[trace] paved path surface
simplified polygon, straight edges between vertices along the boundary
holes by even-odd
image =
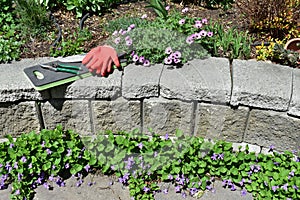
[[[76,182],[77,182],[75,178],[71,178],[66,181],[66,187],[59,187],[55,185],[53,190],[46,190],[43,186],[39,186],[36,190],[36,194],[33,200],[131,200],[128,188],[124,186],[118,182],[114,182],[111,186],[112,178],[105,176],[97,176],[89,175],[84,179],[84,183],[79,187],[76,186]],[[248,194],[242,198],[240,190],[232,191],[228,189],[223,188],[220,181],[216,181],[214,184],[215,192],[206,191],[200,199],[201,200],[253,200],[251,194]],[[155,199],[160,200],[175,200],[184,199],[180,193],[175,193],[175,189],[173,185],[166,183],[162,183],[160,188],[164,189],[168,188],[169,190],[168,194],[161,193],[155,194]],[[9,200],[10,189],[0,191],[0,200]],[[195,200],[196,198],[191,197],[187,195],[186,200]],[[94,182],[95,184],[91,186],[87,186],[89,182]]]

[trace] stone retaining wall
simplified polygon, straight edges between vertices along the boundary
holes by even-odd
[[[38,93],[32,86],[23,73],[24,68],[40,63],[52,61],[54,58],[27,59],[9,64],[0,65],[0,138],[9,133],[15,136],[34,130],[38,131],[43,128],[54,128],[57,124],[61,124],[68,129],[73,129],[81,134],[93,134],[102,130],[125,130],[129,131],[135,128],[147,133],[150,127],[156,133],[164,134],[166,133],[173,134],[177,128],[183,130],[186,135],[198,135],[210,139],[224,139],[231,142],[252,144],[264,148],[274,145],[280,150],[298,150],[300,145],[300,70],[278,65],[263,62],[234,60],[231,67],[227,59],[214,57],[203,60],[194,60],[179,68],[161,65],[156,65],[149,67],[130,65],[122,71],[117,70],[107,78],[94,76]]]

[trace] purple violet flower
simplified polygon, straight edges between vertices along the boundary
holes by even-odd
[[[143,143],[142,142],[137,145],[139,149],[142,149],[143,147]]]
[[[286,191],[288,190],[287,186],[288,188],[288,183],[287,183],[282,186],[280,187]]]
[[[298,188],[296,185],[293,185],[293,187],[297,192]]]
[[[218,154],[214,153],[213,154],[211,157],[212,160],[217,160],[217,158]]]
[[[170,7],[169,5],[165,7],[166,11],[169,11]]]
[[[25,156],[24,156],[21,157],[23,158],[20,159],[24,164],[27,160]]]
[[[17,169],[18,169],[18,162],[15,162],[14,164],[14,168]]]
[[[177,193],[181,191],[181,190],[180,186],[176,186],[175,189],[176,194]]]
[[[23,174],[18,173],[17,177],[18,175],[18,181],[22,181],[21,180],[23,176]]]
[[[147,14],[144,14],[140,17],[143,19],[147,18]]]
[[[168,140],[169,138],[169,136],[167,132],[165,135],[165,140]]]
[[[165,189],[161,191],[165,194],[168,194],[168,189]]]
[[[202,21],[203,24],[207,24],[208,22],[207,18],[203,18]]]
[[[51,150],[47,148],[46,151],[49,156],[52,152]]]
[[[15,195],[19,195],[20,194],[20,190],[19,189],[15,191]]]
[[[66,163],[65,166],[66,169],[69,169],[70,168],[70,164],[68,163]]]
[[[68,157],[72,155],[72,151],[73,150],[69,149],[68,148],[66,156]]]
[[[88,163],[84,168],[86,171],[87,173],[89,171],[90,167],[90,165]]]
[[[278,186],[272,186],[272,187],[273,192],[277,192],[275,191],[280,187]]]
[[[42,141],[41,147],[45,147],[45,141]]]
[[[46,181],[43,185],[45,188],[49,190],[50,188],[49,184],[48,184]]]
[[[247,191],[244,189],[242,190],[241,191],[241,196],[246,196],[247,195]]]
[[[144,186],[143,191],[146,193],[148,193],[150,190],[148,187]]]

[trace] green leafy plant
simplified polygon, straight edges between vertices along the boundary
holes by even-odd
[[[237,30],[233,28],[229,28],[226,32],[224,26],[217,23],[213,24],[215,25],[211,24],[213,30],[215,30],[215,36],[213,39],[213,48],[208,52],[211,52],[213,56],[223,57],[227,57],[228,59],[232,61],[234,59],[246,59],[250,58],[251,50],[251,38],[248,34],[247,32],[240,32]]]
[[[82,17],[85,13],[96,13],[94,14],[100,15],[111,6],[116,3],[120,2],[122,0],[62,0],[62,3],[66,6],[67,10],[73,10],[76,12],[76,16],[78,17]]]
[[[168,15],[168,12],[165,7],[166,7],[166,3],[164,1],[164,3],[160,0],[150,0],[149,5],[145,6],[149,8],[153,8],[153,9],[158,16],[164,19],[166,19]]]
[[[4,63],[9,62],[13,60],[18,60],[21,52],[20,49],[22,43],[20,40],[19,34],[16,31],[16,25],[15,16],[13,12],[13,2],[8,0],[2,0],[0,3],[0,63]]]
[[[299,67],[300,56],[298,52],[293,51],[285,49],[282,41],[278,40],[274,40],[276,41],[270,41],[269,45],[264,45],[264,43],[261,44],[263,45],[256,46],[256,52],[258,61],[259,60],[268,60],[276,63],[293,67]]]
[[[0,53],[1,51],[0,58],[0,63],[4,63],[9,62],[13,60],[18,60],[20,57],[21,52],[20,48],[22,44],[22,42],[16,40],[16,37],[10,37],[0,36]]]
[[[210,40],[210,37],[213,37],[213,32],[209,31],[205,25],[208,23],[206,19],[193,19],[174,11],[170,13],[167,19],[158,17],[153,21],[149,21],[146,23],[139,23],[138,26],[136,24],[132,24],[127,27],[119,26],[114,26],[117,28],[123,27],[114,31],[113,36],[107,43],[114,47],[116,49],[121,52],[132,52],[130,56],[132,61],[138,63],[148,66],[149,64],[160,63],[179,65],[195,58],[203,58],[208,56],[207,52],[201,45]],[[118,23],[112,22],[113,26]]]
[[[17,16],[18,26],[20,30],[23,30],[21,32],[24,37],[24,38],[28,36],[40,36],[46,32],[47,32],[48,28],[51,27],[52,23],[48,14],[48,12],[45,7],[38,3],[34,0],[16,0],[16,5],[15,12]]]
[[[300,58],[300,54],[298,52],[284,49],[284,46],[281,44],[276,43],[273,50],[273,55],[271,59],[273,61],[280,64],[287,65],[293,67],[298,67],[299,65]]]
[[[136,17],[125,17],[123,18],[119,18],[115,20],[110,21],[104,28],[108,33],[112,34],[117,30],[127,30],[129,26],[133,24],[137,27],[145,27],[148,25],[149,21]]]
[[[86,51],[83,47],[83,43],[87,41],[92,37],[90,32],[86,29],[82,29],[84,30],[79,30],[76,32],[75,32],[67,38],[62,38],[62,41],[56,46],[51,48],[50,51],[50,55],[54,57],[63,56],[68,56],[72,55],[81,54],[85,52]]]
[[[299,176],[300,166],[300,158],[292,153],[287,151],[280,153],[274,151],[275,147],[271,146],[267,155],[250,152],[248,146],[242,151],[240,147],[237,151],[233,151],[232,143],[221,141],[209,142],[199,137],[185,136],[180,130],[176,131],[175,138],[171,140],[168,134],[161,136],[152,132],[148,135],[140,134],[138,130],[127,132],[121,131],[114,133],[108,130],[95,136],[86,136],[82,137],[70,130],[65,131],[59,126],[53,130],[44,130],[39,133],[32,132],[28,134],[23,134],[15,140],[11,136],[7,136],[8,141],[0,144],[0,188],[3,189],[12,183],[12,199],[32,199],[34,194],[33,189],[39,185],[43,185],[50,190],[52,184],[64,186],[64,180],[73,175],[78,178],[77,186],[82,185],[82,177],[76,175],[91,173],[96,170],[108,175],[114,174],[118,177],[118,181],[129,187],[130,194],[137,199],[154,199],[153,191],[158,192],[162,189],[157,186],[160,181],[174,183],[176,192],[180,193],[184,196],[189,195],[200,198],[204,190],[212,190],[215,179],[222,179],[224,187],[234,190],[238,187],[242,188],[241,197],[249,191],[255,199],[269,199],[273,198],[282,199],[290,198],[295,199],[300,198],[298,190],[300,186]]]

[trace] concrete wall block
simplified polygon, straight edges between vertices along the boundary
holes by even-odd
[[[196,122],[195,131],[196,135],[215,140],[216,139],[222,139],[227,141],[236,142],[242,142],[248,114],[250,109],[245,107],[240,107],[237,109],[231,109],[230,107],[222,105],[214,105],[210,104],[200,103],[198,106],[196,117]]]
[[[290,117],[285,113],[281,113],[273,111],[253,110],[250,112],[250,116],[247,129],[245,133],[245,137],[244,142],[258,145],[263,147],[268,148],[272,145],[274,145],[276,150],[280,151],[289,150],[300,150],[300,119],[295,119],[297,118]]]
[[[32,131],[39,131],[40,129],[40,124],[38,118],[38,117],[36,108],[34,100],[29,102],[23,102],[16,104],[10,104],[6,103],[0,104],[0,116],[1,114],[0,123],[0,137],[4,137],[4,135],[9,134],[13,135],[14,137],[19,135],[23,133],[28,133]]]
[[[181,68],[174,69],[169,67],[170,66],[165,66],[161,77],[160,84],[160,93],[162,97],[173,99],[192,100],[206,101],[213,102],[226,103],[230,101],[231,86],[231,82],[230,69],[228,59],[220,58],[210,58],[206,59],[200,60],[199,59],[190,61]]]
[[[293,69],[293,87],[292,96],[289,108],[288,114],[295,116],[300,117],[300,70],[298,69]]]
[[[251,61],[241,60],[233,60],[233,85],[231,101],[230,103],[235,106],[240,105],[244,105],[252,107],[276,110],[283,111],[287,111],[290,100],[292,88],[292,72],[291,68],[286,66],[276,65],[264,62]]]
[[[126,98],[132,99],[152,97],[158,97],[159,93],[159,80],[163,66],[164,65],[158,64],[150,67],[146,67],[132,64],[124,68],[124,73],[122,81],[122,96]]]
[[[65,84],[57,87],[51,88],[51,98],[64,98],[83,99],[81,98],[88,99],[115,99],[121,96],[121,82],[122,72],[115,70],[113,74],[106,78],[107,77],[94,76],[83,79],[81,79],[69,84]]]
[[[95,133],[107,130],[118,131],[122,130],[127,131],[131,131],[134,129],[141,129],[140,107],[141,107],[140,101],[128,101],[122,98],[118,98],[117,100],[113,101],[92,101],[93,122],[94,126]]]
[[[143,125],[143,132],[147,132],[150,127],[155,133],[163,135],[167,133],[174,136],[176,129],[182,130],[186,135],[192,135],[191,125],[192,127],[192,120],[193,105],[192,103],[182,102],[178,100],[168,100],[161,98],[153,98],[144,100],[143,109],[144,113],[143,118],[144,116]]]
[[[50,129],[54,129],[59,123],[66,129],[71,129],[80,134],[83,135],[91,134],[91,128],[89,106],[88,107],[89,102],[86,100],[79,100],[75,101],[67,100],[66,101],[62,100],[52,100],[42,104],[41,108],[42,110],[42,114],[45,124],[45,128]]]

